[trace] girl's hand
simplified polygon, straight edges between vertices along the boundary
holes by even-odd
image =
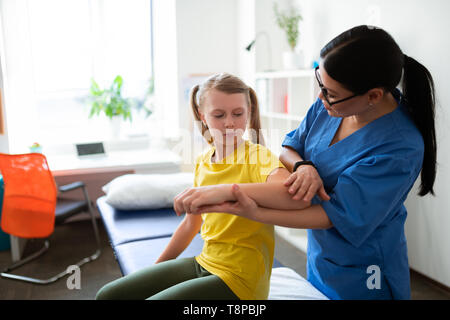
[[[324,188],[323,183],[317,171],[313,166],[309,165],[303,165],[298,168],[295,172],[293,172],[285,182],[284,185],[288,187],[288,192],[292,195],[294,200],[298,200],[302,199],[305,201],[311,201],[315,194],[317,193],[321,199],[325,201],[329,201],[330,199]]]
[[[233,197],[238,201],[234,201],[236,202],[228,201],[220,204],[210,205],[199,207],[196,211],[190,212],[193,214],[199,214],[211,212],[220,212],[233,214],[239,216],[245,217],[251,219],[256,217],[259,208],[256,202],[245,194],[239,187],[237,184],[233,184],[231,189]]]
[[[189,188],[179,194],[174,198],[174,202],[173,206],[175,211],[177,215],[181,215],[183,213],[189,213],[194,212],[197,208],[201,206],[212,205],[222,203],[226,201],[230,201],[234,199],[231,192],[231,185],[212,185],[214,186],[195,187]]]

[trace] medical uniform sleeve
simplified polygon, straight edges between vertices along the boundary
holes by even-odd
[[[311,127],[319,112],[322,107],[322,101],[318,98],[315,102],[309,109],[305,117],[299,126],[299,127],[288,133],[285,137],[284,141],[282,143],[283,148],[284,146],[290,147],[296,150],[303,159],[304,157],[304,146],[306,137]]]
[[[411,187],[417,175],[412,171],[413,167],[409,160],[399,156],[377,156],[364,159],[345,170],[340,176],[330,196],[331,201],[321,201],[322,206],[334,226],[341,235],[355,247],[359,247],[386,218],[391,213],[396,210]]]

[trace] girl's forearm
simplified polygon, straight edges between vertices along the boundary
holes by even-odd
[[[250,218],[258,222],[292,228],[313,229],[327,229],[333,226],[331,221],[324,210],[321,205],[313,205],[307,208],[299,210],[280,210],[265,208],[259,208],[256,214]]]
[[[288,187],[286,187],[282,181],[277,181],[275,182],[257,183],[239,184],[239,187],[251,198],[261,207],[269,208],[274,209],[287,210],[302,209],[310,206],[310,202],[301,200],[293,200],[292,195],[288,193]],[[229,189],[231,190],[231,185],[229,185]]]

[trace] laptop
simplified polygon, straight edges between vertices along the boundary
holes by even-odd
[[[97,143],[76,144],[77,154],[79,158],[99,158],[106,157],[106,154],[104,148],[103,142],[95,142]]]

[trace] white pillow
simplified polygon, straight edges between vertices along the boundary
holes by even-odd
[[[116,178],[101,188],[106,194],[106,202],[117,209],[124,210],[155,209],[172,207],[174,197],[187,188],[192,187],[194,178],[192,173],[177,173],[173,174],[127,174]]]

